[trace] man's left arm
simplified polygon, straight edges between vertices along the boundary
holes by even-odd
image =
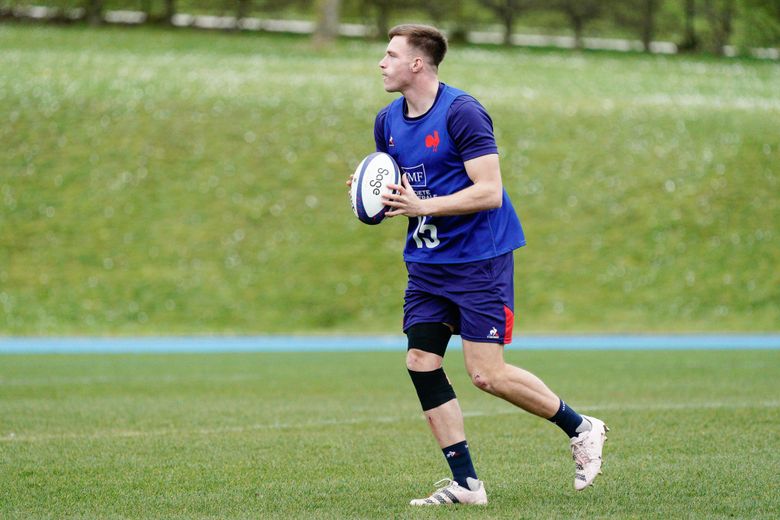
[[[469,214],[500,207],[503,199],[503,190],[499,162],[499,156],[495,154],[488,154],[465,161],[464,164],[467,174],[474,184],[453,194],[425,199],[420,199],[410,185],[405,174],[402,178],[402,185],[388,185],[389,188],[399,192],[395,194],[389,194],[384,197],[385,204],[393,209],[385,214],[389,217],[403,215],[410,217],[423,216],[445,216]]]

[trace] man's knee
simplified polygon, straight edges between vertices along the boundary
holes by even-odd
[[[413,348],[407,351],[406,360],[406,366],[408,370],[422,372],[432,371],[441,367],[443,360],[441,356]]]
[[[482,367],[471,369],[469,374],[472,382],[476,387],[486,392],[493,394],[497,394],[500,390],[503,380],[502,375],[502,371],[498,369],[487,369]]]
[[[406,360],[407,369],[414,385],[423,410],[428,411],[456,398],[454,391],[442,368],[442,361],[452,332],[450,328],[442,323],[419,323],[411,326],[406,332],[408,339],[408,348]]]
[[[448,326],[442,323],[418,323],[410,327],[406,332],[408,340],[408,349],[406,363],[409,370],[422,372],[435,370],[441,367],[442,359],[445,354],[452,332]]]

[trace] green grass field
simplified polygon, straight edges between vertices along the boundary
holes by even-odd
[[[452,518],[778,518],[780,511],[777,489],[780,359],[779,351],[593,352],[509,352],[508,359],[536,373],[579,410],[602,417],[611,428],[603,473],[594,487],[579,494],[572,489],[573,468],[565,436],[555,426],[528,415],[469,386],[458,350],[448,354],[447,368],[467,417],[467,432],[481,479],[485,479],[491,502],[485,509],[415,510],[406,505],[409,499],[431,490],[435,481],[448,475],[446,464],[428,431],[405,371],[401,352],[170,355],[8,355],[0,362],[0,519],[55,518]]]
[[[307,39],[256,34],[231,34],[145,29],[0,26],[0,335],[113,335],[320,332],[397,332],[405,275],[400,256],[405,224],[399,220],[371,228],[359,224],[350,211],[343,183],[360,159],[373,149],[372,124],[376,111],[394,97],[383,92],[377,66],[385,44],[345,40],[329,51],[314,52]],[[776,225],[780,218],[777,165],[780,161],[780,69],[776,62],[453,47],[441,70],[442,79],[469,91],[483,101],[494,119],[506,186],[524,224],[529,245],[517,254],[517,309],[523,331],[777,331],[780,318],[780,253]]]

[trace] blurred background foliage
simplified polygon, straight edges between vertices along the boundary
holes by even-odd
[[[340,38],[328,46],[313,45],[310,36],[239,31],[208,32],[149,23],[138,27],[92,27],[80,20],[70,25],[11,23],[0,26],[0,335],[99,335],[399,332],[405,275],[401,257],[406,223],[401,218],[370,228],[359,223],[350,212],[344,181],[362,157],[373,150],[372,126],[375,113],[394,97],[382,90],[377,67],[385,42]],[[780,220],[780,66],[770,60],[520,48],[455,42],[441,70],[443,80],[471,92],[485,104],[495,123],[505,185],[525,226],[529,245],[516,253],[518,332],[776,331],[780,322],[780,252],[777,224]],[[495,22],[486,6],[462,3],[462,16],[487,25]],[[272,16],[300,17],[312,11],[303,3],[277,7]],[[341,19],[360,19],[362,10],[344,2]],[[181,1],[177,8],[207,11],[206,5]],[[135,7],[107,0],[103,8]],[[159,12],[160,1],[137,4]],[[538,12],[540,19],[557,19],[558,13]],[[388,20],[414,13],[398,9]]]
[[[144,14],[143,23],[172,23],[177,13],[233,17],[237,20],[253,17],[320,21],[322,31],[339,22],[363,24],[368,27],[370,36],[384,35],[393,24],[410,19],[432,23],[447,30],[453,39],[464,38],[472,31],[494,30],[501,33],[504,43],[511,43],[514,33],[574,36],[574,45],[580,47],[584,37],[610,37],[627,38],[641,42],[645,50],[651,50],[651,42],[657,40],[670,41],[683,51],[700,51],[719,54],[732,47],[738,52],[751,47],[780,47],[780,0],[441,0],[434,2],[422,2],[418,0],[0,0],[0,14],[7,19],[22,16],[33,7],[49,7],[47,18],[63,22],[87,20],[94,25],[102,24],[108,11],[136,11]]]

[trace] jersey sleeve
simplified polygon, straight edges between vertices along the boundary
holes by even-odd
[[[378,152],[388,153],[387,145],[387,141],[384,134],[385,128],[385,122],[387,117],[388,107],[384,107],[376,116],[374,126],[374,135],[376,150]]]
[[[493,123],[485,108],[474,98],[470,96],[461,96],[452,102],[448,114],[448,131],[453,140],[458,151],[464,161],[491,154],[497,154],[498,150],[493,131]]]

